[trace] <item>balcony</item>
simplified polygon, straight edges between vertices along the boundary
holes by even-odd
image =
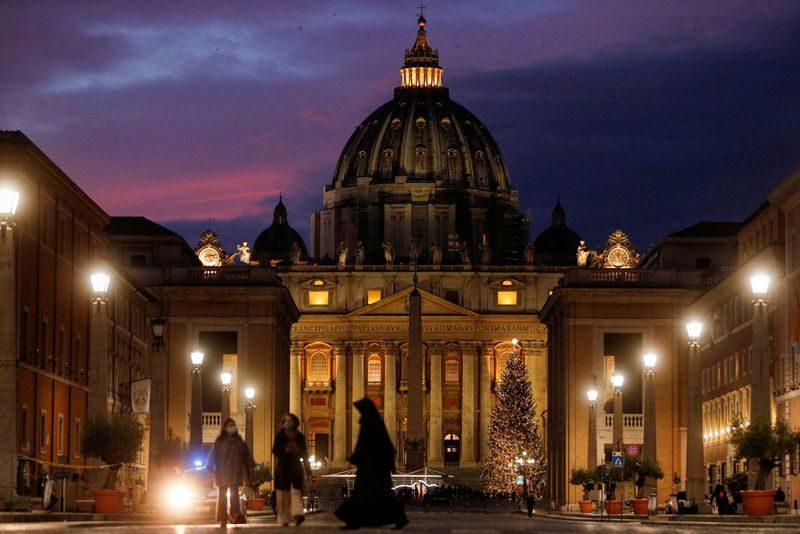
[[[644,418],[643,414],[623,414],[623,443],[628,444],[632,443],[639,444],[643,443],[644,423]],[[597,450],[600,455],[605,449],[605,445],[613,443],[613,414],[598,414],[597,429]]]
[[[202,429],[203,443],[209,445],[213,443],[219,435],[221,430],[222,418],[221,412],[203,412],[202,417]],[[230,414],[237,422],[237,427],[240,434],[244,437],[246,430],[245,420],[244,413],[239,414]],[[187,414],[187,420],[190,420],[190,414]]]
[[[709,270],[682,271],[662,269],[610,269],[579,268],[568,270],[561,282],[561,286],[568,287],[643,287],[662,288],[667,287],[706,288],[716,280],[709,277]]]

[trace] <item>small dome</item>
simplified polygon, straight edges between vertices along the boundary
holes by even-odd
[[[566,225],[565,212],[559,200],[553,210],[551,226],[539,234],[534,243],[535,255],[535,262],[542,265],[559,266],[568,266],[577,265],[576,252],[580,242],[580,236]]]
[[[308,256],[306,246],[300,234],[288,224],[288,213],[281,197],[274,210],[273,222],[271,226],[260,233],[253,246],[252,259],[263,262],[276,263],[290,259],[292,247],[295,241],[300,248],[300,260],[307,260]]]

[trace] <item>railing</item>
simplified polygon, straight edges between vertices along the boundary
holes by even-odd
[[[616,269],[594,268],[575,268],[567,271],[560,285],[569,287],[604,286],[670,287],[706,288],[714,279],[710,278],[707,270],[682,271],[662,269]]]
[[[202,421],[203,427],[212,426],[218,429],[221,427],[222,419],[222,414],[219,412],[203,412],[202,417]]]
[[[643,414],[623,414],[622,418],[623,422],[623,428],[643,428]],[[613,428],[614,418],[613,414],[604,414],[604,426],[608,428]]]

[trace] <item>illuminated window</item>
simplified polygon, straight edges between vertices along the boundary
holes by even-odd
[[[314,279],[313,285],[316,287],[320,287],[324,285],[324,281],[320,279],[316,279],[315,281]]]
[[[308,294],[309,305],[316,306],[324,306],[329,304],[329,291],[309,291]]]
[[[451,357],[445,361],[445,383],[449,385],[457,385],[459,382],[459,362],[455,357]]]
[[[369,385],[379,385],[382,381],[382,375],[381,360],[379,354],[371,354],[367,361],[367,380]]]
[[[378,289],[371,289],[367,291],[367,304],[372,304],[378,301],[382,298],[382,291]]]
[[[507,279],[502,281],[502,285],[508,287],[513,285],[513,282],[510,280]]]
[[[508,306],[517,304],[517,291],[497,291],[497,304],[501,306]]]
[[[320,383],[328,382],[329,378],[328,373],[328,358],[323,352],[316,352],[310,357],[309,372],[309,382]]]

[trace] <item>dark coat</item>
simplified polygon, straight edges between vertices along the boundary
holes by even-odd
[[[351,497],[336,510],[335,515],[349,526],[374,527],[393,523],[398,525],[408,523],[405,514],[392,489],[392,473],[395,469],[395,452],[384,423],[375,405],[371,400],[364,398],[354,404],[361,414],[359,437],[349,463],[357,466],[356,479]]]
[[[251,478],[255,463],[251,451],[240,435],[237,433],[232,436],[222,435],[216,439],[208,456],[207,469],[214,473],[214,479],[217,486],[230,486],[237,487],[248,483]]]
[[[282,430],[275,437],[272,452],[276,456],[275,473],[275,488],[281,490],[289,490],[292,486],[296,489],[302,489],[304,484],[305,471],[304,466],[308,466],[308,453],[305,439],[303,434],[298,431],[295,438],[296,446],[294,449],[289,447],[290,439],[288,435]]]

